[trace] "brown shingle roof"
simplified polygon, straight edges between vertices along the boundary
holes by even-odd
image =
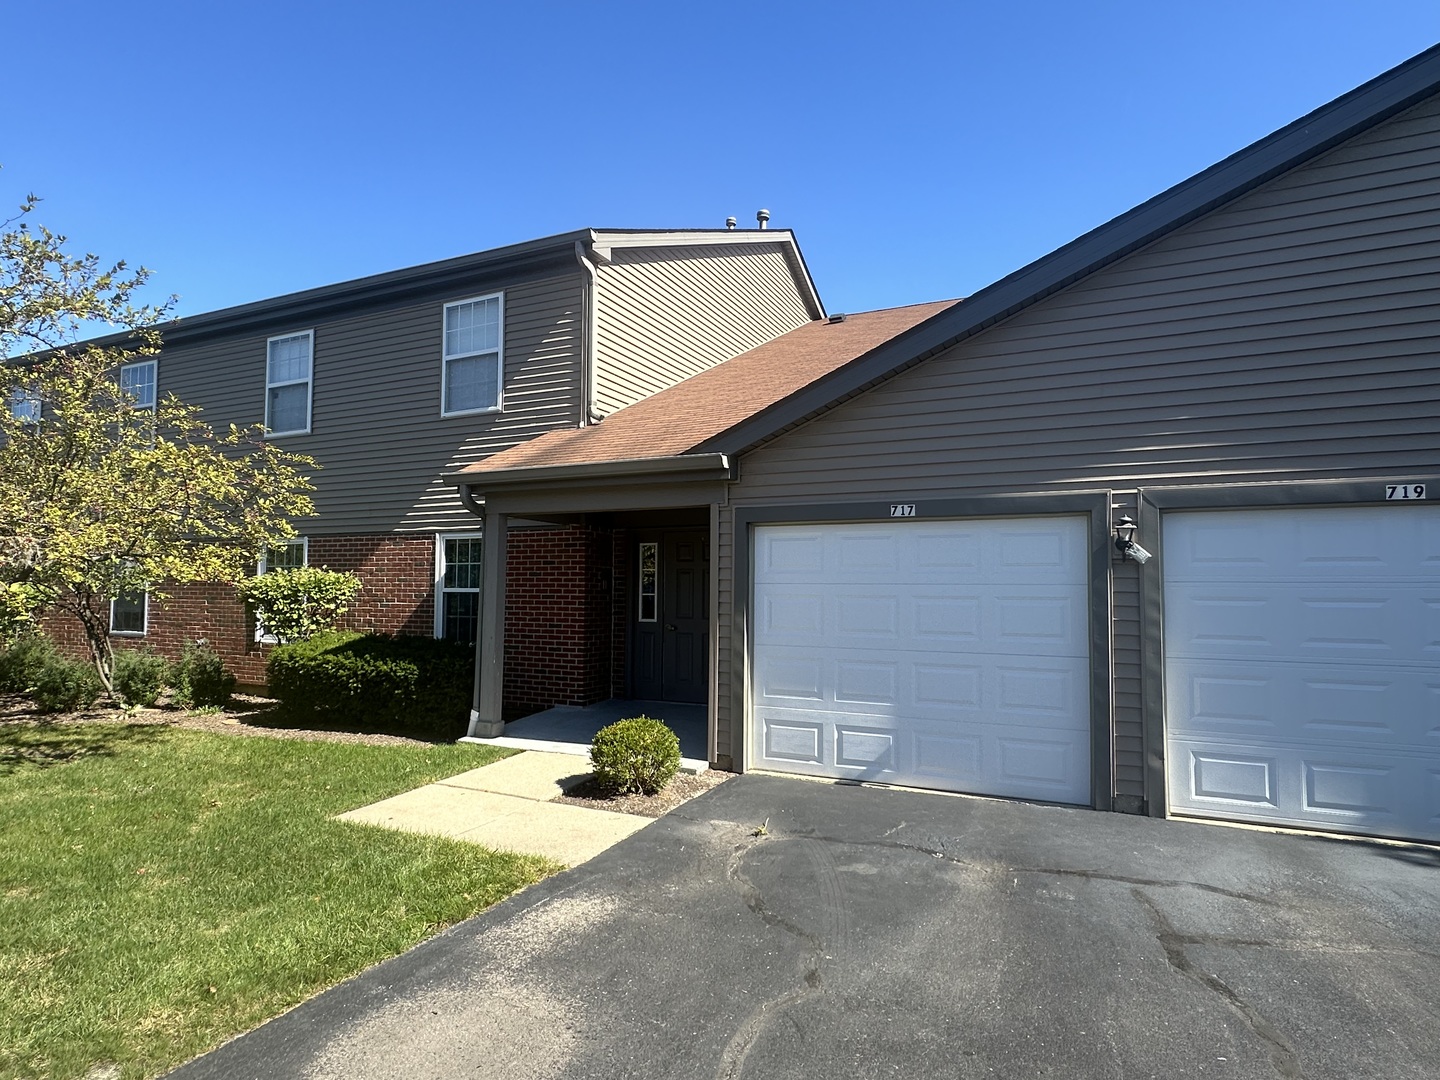
[[[683,454],[866,353],[877,346],[957,303],[951,300],[848,315],[842,322],[814,321],[614,413],[597,426],[552,431],[459,471],[458,478],[520,468],[668,457]]]

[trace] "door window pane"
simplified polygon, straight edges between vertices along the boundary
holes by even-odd
[[[644,622],[652,622],[657,620],[658,608],[658,543],[647,542],[639,544],[639,575],[638,620]]]

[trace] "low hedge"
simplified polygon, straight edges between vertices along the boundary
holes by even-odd
[[[333,632],[275,647],[266,664],[269,692],[290,715],[314,714],[330,723],[452,738],[464,734],[471,704],[474,656],[470,645],[428,638]]]

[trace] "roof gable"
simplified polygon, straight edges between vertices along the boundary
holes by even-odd
[[[783,402],[695,448],[696,452],[740,453],[1032,305],[1408,109],[1440,91],[1440,48],[1439,44],[972,295],[962,304],[910,334],[879,347],[861,361],[824,375]]]
[[[857,314],[808,324],[614,413],[600,425],[552,431],[454,474],[456,482],[474,483],[510,470],[570,466],[683,455],[724,436],[727,431],[772,407],[825,374],[853,362],[878,345],[894,339],[957,304],[953,300]]]

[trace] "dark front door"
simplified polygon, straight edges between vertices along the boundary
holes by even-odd
[[[640,537],[636,545],[632,629],[632,693],[635,698],[703,703],[707,698],[708,610],[708,539],[706,533],[674,531]]]

